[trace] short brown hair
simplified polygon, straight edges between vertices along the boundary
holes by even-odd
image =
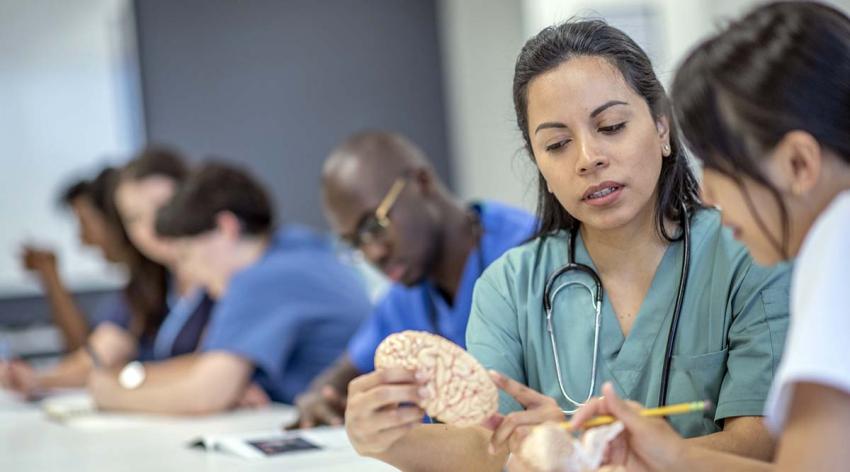
[[[172,201],[158,212],[156,230],[160,235],[168,237],[181,237],[197,235],[216,228],[216,214],[226,210],[235,215],[241,224],[243,233],[251,235],[267,234],[273,226],[273,209],[267,194],[261,185],[244,170],[232,165],[219,162],[211,161],[202,165],[193,172],[178,190]]]

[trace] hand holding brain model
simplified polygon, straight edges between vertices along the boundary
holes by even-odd
[[[424,385],[428,392],[427,397],[420,403],[428,415],[445,423],[461,427],[478,425],[496,413],[498,406],[498,391],[485,369],[469,354],[460,347],[441,337],[430,333],[413,331],[405,331],[388,336],[379,346],[375,355],[375,369],[385,369],[395,367],[402,367],[416,372],[427,379]]]

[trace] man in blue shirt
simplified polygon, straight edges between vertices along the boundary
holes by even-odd
[[[270,202],[262,188],[241,170],[221,164],[209,163],[197,170],[158,215],[157,232],[178,239],[180,266],[191,278],[201,281],[217,301],[202,343],[201,352],[158,363],[128,364],[119,376],[101,371],[92,375],[89,386],[98,405],[104,408],[169,413],[210,413],[234,406],[243,398],[252,382],[260,386],[271,400],[289,403],[308,386],[310,381],[340,355],[348,340],[371,309],[362,284],[353,269],[340,263],[329,241],[304,228],[286,224],[274,232]]]
[[[330,368],[314,381],[309,391],[295,400],[301,414],[298,427],[310,427],[325,423],[341,425],[348,382],[357,376],[374,370],[373,357],[378,344],[389,334],[410,329],[438,333],[463,347],[474,284],[485,268],[507,250],[526,241],[535,232],[536,220],[526,212],[493,202],[463,205],[443,185],[420,149],[400,135],[383,132],[366,132],[352,136],[332,152],[323,169],[323,198],[326,215],[333,230],[386,275],[392,283],[387,293],[349,343],[346,353]]]

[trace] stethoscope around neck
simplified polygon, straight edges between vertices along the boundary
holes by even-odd
[[[559,389],[564,399],[576,408],[563,410],[564,414],[573,414],[593,396],[597,374],[603,293],[601,280],[595,270],[588,266],[575,261],[575,249],[578,226],[570,230],[570,234],[567,263],[548,276],[543,290],[543,306],[546,318],[546,327],[550,341]],[[576,286],[585,289],[593,300],[594,316],[594,337],[590,379],[588,393],[583,401],[577,401],[567,393],[560,364],[553,324],[553,303],[560,290]],[[673,317],[668,335],[662,371],[662,377],[658,401],[658,407],[666,404],[673,349],[679,322],[689,269],[690,249],[690,222],[686,210],[683,205],[680,224],[683,231],[684,252],[680,273],[680,277]],[[580,280],[571,280],[555,286],[556,282],[563,274],[577,271],[587,275],[591,283]]]

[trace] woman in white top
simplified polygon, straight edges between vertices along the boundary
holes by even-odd
[[[721,206],[724,222],[749,249],[757,262],[768,266],[796,257],[791,296],[791,323],[785,353],[774,381],[765,412],[768,428],[780,439],[773,465],[688,446],[664,421],[644,419],[617,397],[610,385],[603,388],[604,398],[592,401],[574,419],[581,422],[596,414],[611,413],[624,422],[627,432],[611,449],[611,463],[624,464],[627,470],[736,470],[827,471],[850,469],[850,301],[850,155],[850,18],[836,9],[812,2],[781,2],[760,7],[699,46],[679,69],[673,87],[673,102],[687,142],[705,166],[703,193],[706,202]]]

